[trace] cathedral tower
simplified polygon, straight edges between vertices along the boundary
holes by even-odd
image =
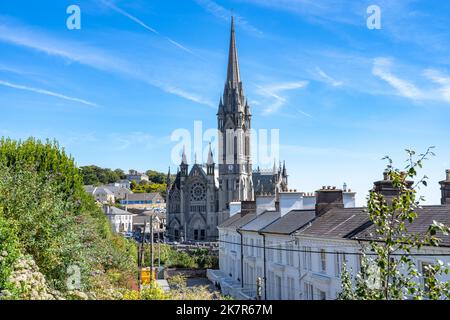
[[[221,220],[227,219],[228,206],[231,201],[244,201],[253,200],[254,195],[252,177],[252,168],[250,144],[251,115],[249,105],[245,98],[243,87],[240,76],[239,64],[236,43],[233,17],[232,18],[230,43],[227,74],[223,97],[220,100],[218,112],[219,150],[219,212],[223,212]]]

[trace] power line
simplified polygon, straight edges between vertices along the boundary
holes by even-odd
[[[308,250],[284,248],[280,245],[294,242],[295,240],[290,240],[271,246],[263,246],[247,244],[243,243],[241,247],[249,247],[254,248],[265,249],[271,251],[284,251],[291,252],[310,253],[325,254],[338,255],[361,256],[365,255],[368,256],[375,256],[378,254],[367,252],[368,253],[358,252],[348,252],[344,251],[339,246],[339,251],[315,250]],[[427,257],[440,256],[450,256],[450,253],[409,253],[408,256],[423,256]],[[235,242],[223,240],[219,240],[213,242],[216,242],[230,244],[241,246],[241,242]],[[201,242],[199,239],[185,238],[186,241],[190,241]],[[389,256],[403,256],[406,254],[397,253],[393,253]],[[438,248],[443,248],[441,247],[435,247]]]

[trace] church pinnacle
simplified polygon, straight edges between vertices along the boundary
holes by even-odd
[[[231,83],[232,88],[233,87],[237,87],[237,85],[241,82],[240,77],[239,64],[236,44],[234,24],[234,17],[232,17],[231,20],[231,33],[230,42],[229,55],[228,64],[227,79],[227,83]]]

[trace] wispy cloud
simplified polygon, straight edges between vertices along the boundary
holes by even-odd
[[[0,19],[0,41],[6,42],[32,49],[52,56],[56,56],[70,61],[85,65],[104,72],[121,74],[144,82],[150,85],[158,88],[166,92],[197,103],[213,107],[213,103],[204,98],[199,95],[167,83],[150,75],[142,70],[142,66],[133,63],[128,60],[122,59],[98,48],[86,45],[80,42],[69,41],[51,36],[43,32],[33,28],[12,24],[4,24]]]
[[[424,71],[424,75],[429,78],[432,82],[439,85],[439,88],[437,90],[441,98],[445,101],[449,103],[450,103],[450,77],[449,75],[445,75],[439,71],[437,70],[431,69],[427,69]]]
[[[161,35],[157,30],[151,27],[140,19],[136,17],[122,9],[116,6],[113,2],[106,0],[101,0],[101,4],[102,3],[113,10],[122,15],[128,18],[152,33],[163,36],[168,42],[182,50],[190,54],[195,55],[193,51],[174,40],[169,37]]]
[[[317,66],[316,71],[321,80],[322,81],[332,86],[337,87],[342,85],[344,83],[341,81],[339,81],[333,78],[326,73],[321,69],[318,67]]]
[[[425,97],[423,92],[412,83],[393,74],[390,69],[392,64],[391,60],[387,58],[375,58],[373,64],[372,73],[376,76],[388,83],[389,85],[395,89],[398,95],[414,100],[421,100]]]
[[[92,102],[82,99],[68,96],[58,93],[50,91],[43,89],[31,87],[23,85],[14,84],[6,81],[0,80],[0,85],[11,88],[33,92],[39,94],[55,97],[61,99],[68,101],[80,103],[86,105],[95,107],[99,105]]]
[[[289,82],[269,85],[261,86],[257,86],[257,94],[263,97],[268,98],[271,102],[263,111],[263,115],[269,115],[277,112],[283,106],[288,102],[288,97],[281,95],[285,92],[306,87],[309,83],[306,81],[297,81],[295,82]],[[303,114],[310,117],[310,115],[302,111]]]
[[[213,15],[221,19],[226,21],[230,21],[230,19],[232,12],[221,6],[215,2],[211,0],[195,0],[196,3],[202,7],[207,11]],[[258,36],[263,35],[263,32],[251,24],[243,17],[239,15],[234,14],[235,24],[247,31]]]

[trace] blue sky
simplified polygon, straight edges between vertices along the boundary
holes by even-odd
[[[437,156],[427,162],[425,170],[430,179],[430,187],[423,191],[429,203],[438,203],[440,196],[438,183],[450,166],[450,31],[450,2],[401,0],[397,1],[287,0],[161,0],[111,1],[16,0],[0,1],[0,134],[17,138],[36,137],[57,139],[75,158],[79,165],[95,164],[106,167],[144,170],[150,168],[165,171],[170,164],[175,171],[175,163],[171,163],[170,154],[175,144],[169,137],[176,128],[192,130],[196,120],[202,121],[204,128],[216,128],[215,114],[225,79],[229,38],[230,10],[234,11],[242,79],[252,108],[254,128],[280,129],[280,158],[286,160],[291,187],[310,192],[323,185],[341,185],[345,182],[358,193],[358,204],[362,204],[367,191],[380,176],[385,164],[380,158],[389,153],[402,167],[405,147],[423,151],[429,146],[436,146]],[[370,30],[366,27],[367,7],[373,3],[381,8],[382,30]],[[68,30],[66,7],[75,3],[81,7],[81,30]]]

